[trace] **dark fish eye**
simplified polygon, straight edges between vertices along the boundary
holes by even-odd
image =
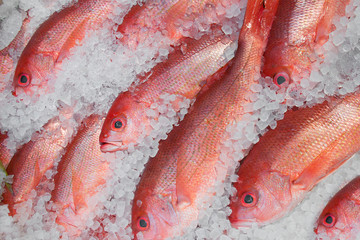
[[[126,124],[126,118],[124,117],[118,117],[113,119],[111,125],[111,129],[114,131],[122,131],[124,128]]]
[[[279,72],[281,73],[277,73],[274,77],[273,80],[274,84],[278,86],[279,87],[281,87],[287,84],[289,84],[290,80],[290,79],[289,75],[285,72]]]
[[[241,204],[246,207],[251,207],[255,205],[257,201],[257,199],[255,195],[251,193],[247,192],[246,192],[242,194],[241,199]]]
[[[119,129],[120,128],[121,128],[123,124],[122,123],[122,122],[118,120],[118,122],[117,120],[114,124],[114,127]]]
[[[252,203],[254,199],[253,198],[250,194],[247,194],[244,198],[244,202],[248,204]]]
[[[278,85],[280,85],[286,81],[285,77],[283,76],[279,76],[276,80]]]
[[[24,87],[28,86],[30,83],[30,79],[29,75],[25,74],[21,74],[18,79],[18,85]]]
[[[334,226],[335,222],[335,217],[331,214],[326,214],[324,217],[322,222],[325,227],[329,227],[329,228],[333,226]]]
[[[148,218],[144,217],[139,217],[137,221],[137,227],[142,231],[143,231],[147,230],[150,226]]]

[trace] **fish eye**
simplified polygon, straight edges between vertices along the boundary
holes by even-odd
[[[114,118],[112,121],[111,125],[111,129],[114,131],[119,131],[123,130],[126,124],[126,118],[124,117],[117,117],[119,118]]]
[[[150,226],[149,219],[146,217],[139,217],[137,220],[137,226],[139,230],[144,231],[148,230]]]
[[[257,202],[257,199],[255,195],[249,192],[246,192],[242,194],[241,199],[241,204],[245,207],[250,207],[254,206]]]
[[[18,85],[22,87],[25,87],[29,85],[30,83],[30,76],[27,74],[23,74],[25,73],[21,74],[20,75],[18,79]]]
[[[274,77],[273,80],[274,84],[278,86],[279,87],[281,87],[289,83],[290,79],[289,75],[285,72],[279,72],[281,73],[277,73]]]
[[[334,216],[331,214],[326,214],[324,217],[322,222],[324,226],[329,228],[334,226],[336,220]]]

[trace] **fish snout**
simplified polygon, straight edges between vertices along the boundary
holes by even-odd
[[[123,142],[111,142],[99,141],[100,146],[100,150],[105,153],[108,152],[114,152],[118,151],[125,150],[128,148],[121,143]]]
[[[242,228],[250,228],[256,225],[256,221],[255,221],[252,219],[240,219],[231,215],[229,216],[229,220],[230,222],[232,227],[235,228],[239,229]]]

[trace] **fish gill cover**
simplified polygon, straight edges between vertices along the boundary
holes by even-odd
[[[157,32],[154,37],[132,49],[117,43],[110,26],[114,22],[121,23],[123,17],[135,1],[118,1],[124,8],[115,8],[114,13],[100,30],[88,34],[80,45],[71,50],[71,57],[64,60],[52,81],[55,91],[36,98],[21,95],[22,101],[12,95],[10,83],[0,97],[0,131],[8,133],[7,147],[13,151],[22,144],[28,141],[33,133],[39,130],[50,119],[59,114],[58,106],[72,106],[77,126],[83,117],[96,113],[104,114],[108,109],[119,92],[126,91],[138,74],[148,72],[158,62],[165,60],[171,49],[172,40],[164,37],[161,32]],[[355,0],[348,5],[346,17],[335,19],[336,30],[330,34],[329,40],[316,53],[324,58],[315,58],[310,76],[301,80],[300,85],[292,83],[283,91],[272,84],[272,78],[262,78],[259,84],[252,85],[250,97],[252,103],[244,107],[248,114],[242,120],[227,128],[231,137],[223,144],[222,157],[243,158],[251,144],[258,142],[258,134],[263,134],[267,126],[276,128],[276,120],[281,119],[287,107],[307,105],[311,106],[322,101],[328,95],[338,94],[343,95],[354,91],[360,84],[360,55],[359,30],[360,2]],[[182,239],[291,239],[313,239],[313,226],[322,208],[332,195],[346,182],[359,174],[360,164],[355,158],[343,165],[338,171],[319,184],[291,214],[279,221],[261,228],[256,227],[246,230],[238,230],[231,227],[227,217],[230,213],[229,205],[229,195],[233,194],[232,182],[236,181],[234,170],[237,165],[235,161],[229,171],[229,176],[225,182],[220,182],[216,189],[217,193],[208,209],[201,213],[197,226],[191,226]],[[116,160],[109,160],[112,176],[107,181],[101,193],[96,195],[96,210],[89,215],[85,228],[80,236],[85,239],[96,236],[97,230],[103,227],[111,238],[132,239],[132,231],[130,227],[131,206],[134,193],[140,175],[148,158],[156,155],[159,140],[166,137],[167,132],[176,119],[163,119],[156,124],[159,131],[155,139],[146,139],[136,147],[124,152],[116,152]],[[17,209],[18,214],[13,217],[8,216],[7,206],[0,206],[0,235],[2,239],[47,239],[68,238],[67,233],[55,223],[55,214],[47,211],[47,203],[50,199],[50,192],[36,198],[36,191],[32,191],[32,199],[20,204]],[[23,0],[9,1],[3,0],[0,10],[0,48],[6,47],[17,33],[27,15],[31,18],[25,35],[32,35],[38,26],[53,13],[69,5],[73,1],[27,1]],[[222,28],[225,33],[230,34],[239,30],[246,3],[242,1],[238,4],[218,8],[216,13],[224,19]],[[212,18],[202,18],[193,22],[185,22],[200,31],[181,31],[195,38],[199,38],[199,32],[207,31],[206,21],[217,21]],[[21,52],[14,51],[10,53],[16,63]],[[4,80],[9,82],[15,72],[12,71],[4,76]],[[45,175],[52,180],[55,171],[51,171]],[[158,111],[166,114],[167,108],[162,108]],[[54,187],[50,181],[49,190]],[[4,177],[0,170],[0,179]],[[171,97],[163,101],[170,101]]]

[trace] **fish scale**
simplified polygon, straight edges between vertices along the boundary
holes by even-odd
[[[318,182],[338,168],[356,152],[360,150],[360,92],[341,98],[331,97],[330,102],[325,102],[310,108],[303,108],[286,112],[284,119],[279,121],[276,129],[267,132],[252,149],[239,168],[237,181],[234,185],[238,192],[230,205],[233,212],[229,219],[235,227],[245,226],[252,222],[263,224],[273,221],[283,216],[295,207]],[[255,207],[246,207],[239,199],[247,192],[254,194],[257,202]]]
[[[335,194],[325,207],[319,217],[315,231],[317,235],[317,239],[355,239],[359,236],[360,228],[359,224],[360,222],[360,175],[351,181],[343,187],[340,191]],[[326,224],[325,220],[330,216],[332,219],[332,223]]]
[[[273,77],[280,72],[286,72],[294,83],[299,83],[304,78],[309,77],[314,59],[315,49],[323,45],[327,40],[330,32],[336,29],[332,24],[333,18],[345,16],[345,8],[350,0],[343,0],[339,1],[333,0],[323,0],[317,1],[309,0],[293,1],[281,0],[280,3],[281,8],[278,9],[270,34],[267,48],[264,54],[264,59],[263,75]]]
[[[217,165],[220,155],[220,146],[225,135],[227,125],[241,118],[243,113],[242,106],[249,101],[245,97],[250,91],[250,85],[258,80],[257,78],[266,41],[277,7],[278,1],[249,1],[246,10],[244,24],[240,33],[238,50],[235,57],[233,65],[222,80],[215,82],[213,86],[196,100],[192,110],[184,119],[169,135],[168,139],[160,144],[158,155],[148,161],[135,193],[134,203],[140,202],[142,204],[133,204],[132,213],[132,228],[135,235],[141,231],[145,239],[174,237],[183,233],[184,229],[197,219],[199,211],[208,200],[214,193],[214,185],[217,180],[224,181],[226,173],[226,167],[231,163],[227,162],[218,169]],[[148,225],[148,229],[142,229],[141,223],[144,227],[144,220]],[[264,3],[266,10],[263,9]]]
[[[115,13],[117,8],[125,7],[113,0],[80,0],[76,3],[53,14],[50,18],[40,25],[32,37],[21,55],[15,71],[13,82],[16,92],[24,92],[29,95],[38,94],[42,91],[46,91],[51,87],[47,83],[52,76],[54,70],[62,60],[70,55],[70,49],[79,44],[84,37],[87,31],[98,29],[111,15]],[[119,41],[129,48],[134,49],[140,44],[145,43],[149,41],[149,36],[153,36],[161,32],[163,37],[167,37],[175,43],[183,36],[178,26],[174,26],[176,21],[188,19],[194,20],[194,18],[205,11],[209,3],[214,4],[214,1],[181,0],[163,1],[151,0],[141,6],[135,5],[124,18],[123,24],[119,25],[116,34],[121,34]],[[24,74],[27,76],[27,81],[24,83],[19,82]],[[194,15],[188,13],[189,8]]]
[[[170,54],[168,60],[157,66],[151,71],[151,75],[148,80],[134,90],[134,94],[142,101],[151,104],[157,96],[160,96],[166,93],[184,96],[192,100],[200,90],[202,81],[207,81],[206,77],[208,77],[215,73],[227,63],[228,59],[225,58],[224,53],[225,49],[233,42],[230,37],[225,35],[221,30],[215,28],[213,34],[204,36],[199,40],[194,40],[188,39],[183,42],[186,48],[184,55],[181,50],[177,49],[175,54]]]
[[[22,146],[15,154],[12,158],[6,170],[9,175],[14,175],[12,184],[13,194],[7,191],[3,195],[4,199],[3,203],[9,204],[10,212],[13,216],[16,212],[13,205],[25,201],[29,198],[30,193],[40,182],[46,171],[52,168],[54,163],[62,154],[68,140],[71,137],[68,135],[71,131],[70,127],[63,127],[59,117],[56,117],[52,119],[44,126],[42,131],[34,134],[32,140]]]
[[[168,95],[175,96],[171,106],[175,112],[180,112],[179,104],[186,99],[192,100],[198,95],[200,91],[204,91],[204,84],[207,88],[214,83],[218,78],[217,74],[221,76],[227,66],[229,60],[224,55],[225,50],[233,44],[231,37],[225,35],[220,29],[215,27],[212,36],[204,36],[198,40],[186,38],[182,43],[186,46],[185,54],[179,46],[169,56],[168,60],[155,66],[153,70],[142,80],[143,82],[132,91],[121,93],[113,103],[107,115],[100,138],[102,152],[123,150],[127,148],[129,144],[139,142],[141,134],[150,135],[151,127],[150,117],[146,115],[146,111],[150,109],[152,104],[158,104],[162,96]],[[123,130],[116,131],[112,129],[113,119],[121,116],[125,117]]]
[[[29,22],[30,21],[28,17],[23,20],[23,21],[22,25],[19,31],[15,37],[6,48],[2,49],[0,52],[0,91],[1,93],[4,89],[7,83],[5,81],[5,77],[9,72],[13,70],[14,66],[14,61],[16,60],[13,55],[14,55],[14,52],[20,52],[26,45],[30,37],[26,36],[26,34],[25,34],[27,26]]]
[[[36,30],[23,51],[16,67],[13,82],[16,91],[24,90],[26,94],[38,94],[42,87],[48,89],[47,82],[57,63],[60,63],[64,58],[68,57],[71,48],[84,38],[86,33],[90,29],[95,29],[100,27],[102,23],[106,20],[113,10],[114,4],[112,0],[97,1],[95,0],[79,0],[78,2],[53,14]],[[28,75],[27,85],[19,85],[20,77],[24,74]]]
[[[61,159],[58,168],[58,173],[54,176],[55,186],[51,200],[57,205],[58,211],[57,223],[63,225],[67,231],[75,236],[79,234],[83,228],[80,224],[85,222],[88,215],[93,209],[94,206],[89,206],[88,201],[96,193],[99,186],[105,183],[109,167],[108,160],[115,155],[106,155],[101,152],[99,148],[98,138],[100,133],[102,124],[104,120],[103,116],[94,114],[88,117],[82,121],[82,124],[73,140],[68,145],[65,153]]]
[[[6,142],[7,136],[6,134],[1,134],[0,132],[0,161],[6,169],[11,159],[12,155],[9,150],[6,146]]]

